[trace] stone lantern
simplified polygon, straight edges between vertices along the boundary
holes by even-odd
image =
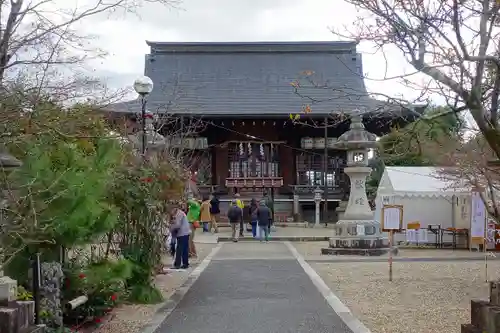
[[[156,131],[154,124],[155,118],[152,113],[146,112],[144,120],[144,129],[138,132],[134,135],[129,136],[129,138],[134,144],[138,148],[144,149],[143,155],[148,154],[150,158],[154,159],[155,153],[159,152],[166,147],[166,138]]]
[[[339,137],[335,143],[333,148],[347,150],[347,165],[344,171],[349,177],[350,181],[350,191],[349,200],[343,218],[336,224],[334,237],[330,238],[330,247],[322,250],[322,254],[346,254],[379,255],[387,252],[388,248],[386,247],[387,239],[382,237],[380,226],[378,222],[374,220],[374,214],[371,209],[366,194],[366,179],[370,174],[372,170],[368,165],[368,155],[369,149],[376,148],[376,136],[365,129],[362,120],[362,114],[358,114],[351,116],[351,122],[350,129]]]
[[[0,305],[4,304],[11,301],[15,300],[17,296],[17,281],[3,275],[2,267],[3,259],[1,252],[0,255]],[[22,166],[22,162],[13,156],[8,153],[5,147],[0,146],[0,172],[8,172],[21,166]],[[3,200],[0,203],[2,210],[3,210],[5,204]],[[3,214],[4,213],[0,212],[0,219],[3,219]]]
[[[5,171],[8,171],[19,167],[22,166],[22,162],[7,152],[6,151],[5,147],[0,147],[0,168]]]
[[[315,212],[315,225],[313,226],[318,227],[320,224],[320,204],[323,199],[322,196],[323,190],[321,190],[318,186],[314,191]]]

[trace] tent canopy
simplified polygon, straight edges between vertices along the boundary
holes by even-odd
[[[393,195],[413,197],[446,197],[458,194],[463,194],[470,193],[470,189],[465,185],[459,188],[455,182],[445,179],[443,172],[443,168],[437,167],[385,167],[377,192],[378,195]]]

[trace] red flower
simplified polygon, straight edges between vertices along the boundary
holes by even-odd
[[[83,279],[87,276],[83,273],[81,273],[77,276],[81,279]]]
[[[102,322],[101,318],[95,318],[95,323],[97,323],[97,324]]]
[[[150,183],[154,180],[150,177],[146,177],[146,178],[141,179],[141,181],[146,183]]]
[[[117,299],[117,298],[116,294],[112,294],[114,295],[111,295],[111,299],[112,301],[116,301]]]

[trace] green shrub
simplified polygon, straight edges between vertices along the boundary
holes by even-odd
[[[67,321],[90,317],[100,317],[106,314],[127,298],[126,280],[129,279],[132,272],[132,264],[127,260],[122,259],[114,262],[106,260],[91,264],[86,267],[81,267],[77,265],[72,266],[65,269],[66,280],[65,279],[63,292],[65,303],[79,296],[88,296],[88,302],[71,311],[67,315]]]
[[[18,288],[17,295],[17,300],[20,301],[29,301],[33,300],[33,296],[31,292],[27,291],[23,286],[19,286]]]
[[[21,116],[11,128],[21,127],[17,135],[10,138],[8,145],[11,152],[24,163],[21,167],[2,179],[2,188],[16,189],[9,191],[6,200],[9,208],[1,212],[9,222],[0,232],[0,243],[5,254],[6,262],[10,262],[5,271],[21,283],[26,282],[30,256],[40,251],[42,261],[58,261],[61,246],[68,248],[93,242],[97,237],[109,231],[114,227],[119,213],[118,209],[107,201],[108,191],[116,170],[121,165],[124,153],[118,141],[107,137],[104,120],[92,110],[78,107],[66,110],[51,103],[37,107],[30,116],[29,121]]]

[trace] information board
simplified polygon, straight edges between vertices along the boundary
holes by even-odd
[[[397,231],[401,230],[402,226],[403,216],[403,206],[397,205],[384,205],[382,208],[382,214],[381,221],[382,229],[385,231]]]

